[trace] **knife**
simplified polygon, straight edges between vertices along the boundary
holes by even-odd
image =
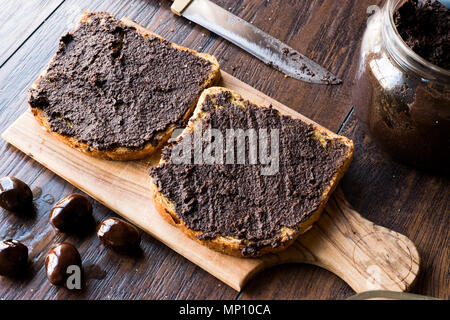
[[[171,7],[172,12],[198,24],[226,39],[258,58],[268,65],[293,78],[306,82],[318,84],[341,84],[342,80],[302,54],[273,37],[233,14],[208,0],[175,0]]]

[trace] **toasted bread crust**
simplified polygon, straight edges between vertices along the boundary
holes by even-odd
[[[170,137],[176,125],[169,126],[164,132],[160,132],[156,139],[156,146],[151,143],[147,143],[143,148],[135,149],[120,146],[112,149],[102,150],[97,149],[73,137],[60,134],[51,130],[49,119],[41,109],[33,108],[30,106],[33,114],[40,125],[47,131],[69,146],[82,152],[94,157],[103,159],[124,161],[141,159],[149,156],[162,147]],[[214,56],[204,53],[200,53],[188,48],[183,47],[174,43],[169,44],[174,48],[189,52],[210,62],[212,66],[209,76],[202,85],[202,90],[218,83],[221,79],[220,66],[217,60]],[[164,40],[160,35],[155,34],[133,22],[127,19],[122,19],[121,22],[125,26],[134,27],[139,34],[145,38],[154,37]],[[185,120],[189,119],[198,101],[195,101],[189,108],[182,119]],[[84,12],[81,23],[90,23],[89,14],[92,12],[88,10]],[[37,80],[33,83],[31,87],[36,89],[41,78],[45,77],[47,69],[45,69],[40,75]]]
[[[299,224],[297,230],[286,228],[282,231],[282,242],[280,246],[275,248],[269,245],[258,249],[258,253],[250,257],[257,257],[269,253],[273,253],[281,251],[288,247],[295,241],[297,237],[309,230],[312,226],[320,217],[321,213],[325,207],[328,200],[351,163],[353,158],[354,148],[353,141],[343,136],[338,135],[321,127],[315,126],[313,127],[321,138],[323,133],[326,139],[338,139],[343,143],[349,147],[349,152],[343,164],[338,170],[331,180],[330,184],[326,187],[323,193],[323,199],[317,210],[310,215],[308,219]],[[209,248],[232,256],[241,257],[249,257],[241,254],[246,245],[244,240],[235,238],[218,236],[212,239],[204,240],[199,239],[201,232],[190,229],[184,224],[183,220],[178,217],[175,211],[175,205],[160,192],[152,178],[150,184],[150,189],[154,202],[155,207],[158,212],[164,219],[184,232],[186,235]],[[187,126],[182,133],[180,137],[187,133],[192,133],[194,129],[194,121],[201,116],[202,111],[201,108],[202,104],[208,95],[216,94],[225,91],[231,91],[234,97],[241,97],[238,93],[228,89],[219,87],[212,87],[203,91],[196,108]]]

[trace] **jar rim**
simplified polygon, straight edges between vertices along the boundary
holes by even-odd
[[[389,44],[388,49],[397,63],[419,74],[423,77],[429,80],[444,80],[450,83],[450,70],[445,69],[430,62],[413,51],[406,43],[398,31],[394,19],[394,12],[407,0],[388,0],[385,7],[384,14],[383,32],[382,33],[385,41]]]

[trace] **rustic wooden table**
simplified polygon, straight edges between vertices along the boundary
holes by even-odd
[[[383,4],[378,0],[316,0],[312,1],[258,0],[215,0],[213,1],[309,56],[342,78],[344,82],[341,86],[312,85],[292,79],[285,79],[282,74],[270,68],[240,49],[206,30],[172,14],[169,0],[2,0],[0,18],[0,132],[8,127],[27,107],[27,89],[54,54],[60,34],[74,26],[83,11],[87,9],[107,11],[119,17],[126,16],[172,41],[197,50],[215,55],[224,70],[261,91],[334,131],[354,139],[356,148],[354,161],[342,182],[343,190],[354,207],[366,218],[406,235],[415,242],[422,257],[422,272],[412,292],[449,299],[449,214],[450,184],[448,179],[419,172],[393,161],[381,153],[359,126],[353,114],[351,95],[352,80],[358,60],[358,49],[365,26],[367,7],[371,4]],[[354,293],[345,283],[334,275],[317,267],[306,265],[283,265],[264,271],[251,280],[242,292],[238,293],[146,234],[142,241],[143,255],[140,259],[121,256],[102,247],[92,234],[82,238],[49,232],[48,214],[54,201],[77,190],[71,185],[5,142],[0,140],[0,176],[13,175],[27,182],[33,188],[37,210],[34,217],[18,217],[0,208],[0,239],[9,238],[19,239],[31,247],[32,270],[27,277],[13,280],[0,277],[0,299],[343,299]],[[92,277],[83,292],[75,293],[51,286],[46,278],[43,265],[45,253],[53,242],[68,240],[77,246]],[[94,203],[95,217],[99,220],[115,214],[98,203]]]

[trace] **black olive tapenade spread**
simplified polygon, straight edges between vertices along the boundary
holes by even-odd
[[[325,148],[318,139],[313,137],[317,133],[312,126],[300,120],[281,115],[274,108],[262,108],[245,101],[243,109],[231,102],[230,92],[223,92],[207,97],[201,109],[208,115],[201,117],[202,128],[217,128],[223,131],[229,128],[279,130],[279,168],[277,173],[272,175],[260,175],[261,164],[202,164],[177,164],[173,163],[171,154],[173,146],[194,133],[186,133],[177,141],[163,150],[163,158],[165,162],[149,170],[150,174],[159,191],[174,204],[176,214],[189,229],[202,232],[200,240],[211,239],[220,236],[249,240],[241,254],[249,256],[256,255],[261,247],[268,246],[277,247],[281,244],[280,229],[284,227],[296,229],[301,222],[305,221],[316,211],[323,200],[323,194],[333,178],[349,156],[350,147],[338,139],[328,139]]]
[[[438,1],[430,0],[419,1],[417,0],[407,0],[400,6],[394,14],[394,19],[397,30],[403,39],[410,48],[419,55],[428,61],[444,69],[450,70],[450,9]]]
[[[87,14],[76,30],[61,37],[58,50],[50,64],[45,75],[38,80],[36,88],[31,89],[29,103],[31,107],[43,110],[50,124],[50,129],[62,135],[72,137],[98,150],[108,150],[117,147],[126,147],[132,149],[142,149],[149,143],[156,145],[158,134],[167,130],[170,125],[183,125],[183,118],[191,106],[196,102],[211,71],[212,63],[190,52],[174,48],[170,42],[154,36],[143,36],[137,32],[135,28],[125,25],[119,20],[106,13],[91,13]]]

